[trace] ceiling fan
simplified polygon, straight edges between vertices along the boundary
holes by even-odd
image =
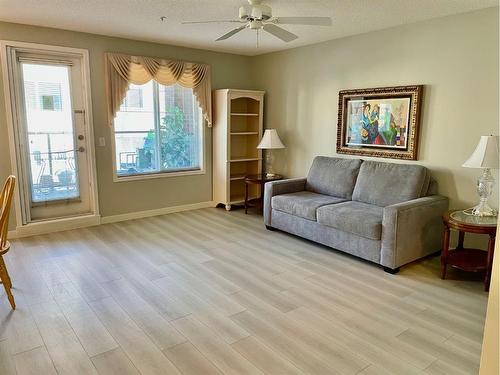
[[[217,20],[205,21],[181,22],[184,24],[222,23],[240,23],[241,25],[218,38],[216,41],[220,41],[225,40],[245,29],[257,30],[257,37],[259,30],[263,30],[271,34],[285,42],[290,42],[298,38],[298,36],[278,26],[279,25],[299,25],[322,26],[331,26],[332,22],[330,17],[273,17],[271,7],[262,3],[262,0],[248,0],[249,5],[244,5],[239,8],[239,20]]]

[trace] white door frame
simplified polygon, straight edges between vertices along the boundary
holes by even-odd
[[[3,77],[10,156],[12,173],[20,177],[21,162],[17,157],[17,148],[16,138],[18,122],[17,115],[17,100],[12,100],[15,94],[14,88],[16,84],[12,71],[13,63],[9,51],[11,49],[22,51],[71,55],[82,59],[82,80],[84,88],[85,117],[86,143],[86,149],[88,153],[88,160],[90,189],[91,213],[77,216],[23,224],[22,201],[19,188],[21,184],[16,185],[14,205],[16,215],[17,235],[26,235],[99,224],[100,220],[95,159],[95,146],[94,142],[90,76],[89,59],[89,52],[85,49],[12,41],[0,40],[0,55]]]

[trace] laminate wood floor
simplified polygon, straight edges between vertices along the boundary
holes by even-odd
[[[380,267],[283,233],[266,231],[260,216],[216,209],[204,209],[15,240],[6,260],[13,280],[17,311],[11,311],[5,293],[0,294],[0,374],[183,374],[187,375],[224,374],[439,374],[454,375],[478,373],[482,335],[487,298],[480,281],[463,279],[450,270],[450,280],[439,279],[439,259],[434,257],[403,267],[398,275],[385,274]]]

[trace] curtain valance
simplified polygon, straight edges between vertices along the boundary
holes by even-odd
[[[184,87],[193,89],[193,93],[202,111],[203,117],[207,122],[208,126],[212,126],[211,105],[211,87],[210,66],[205,64],[170,60],[158,58],[135,56],[113,53],[107,53],[106,58],[108,78],[109,112],[110,120],[114,119],[115,115],[119,111],[121,104],[125,97],[130,83],[140,85],[144,84],[153,79],[159,83],[165,85],[171,85],[178,84]]]

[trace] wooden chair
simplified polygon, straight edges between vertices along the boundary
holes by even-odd
[[[3,259],[3,255],[9,251],[10,247],[9,241],[7,241],[8,225],[10,209],[15,185],[16,177],[12,175],[7,178],[0,196],[0,280],[3,284],[10,303],[13,310],[16,308],[14,298],[11,291],[12,283],[6,267],[6,265]]]

